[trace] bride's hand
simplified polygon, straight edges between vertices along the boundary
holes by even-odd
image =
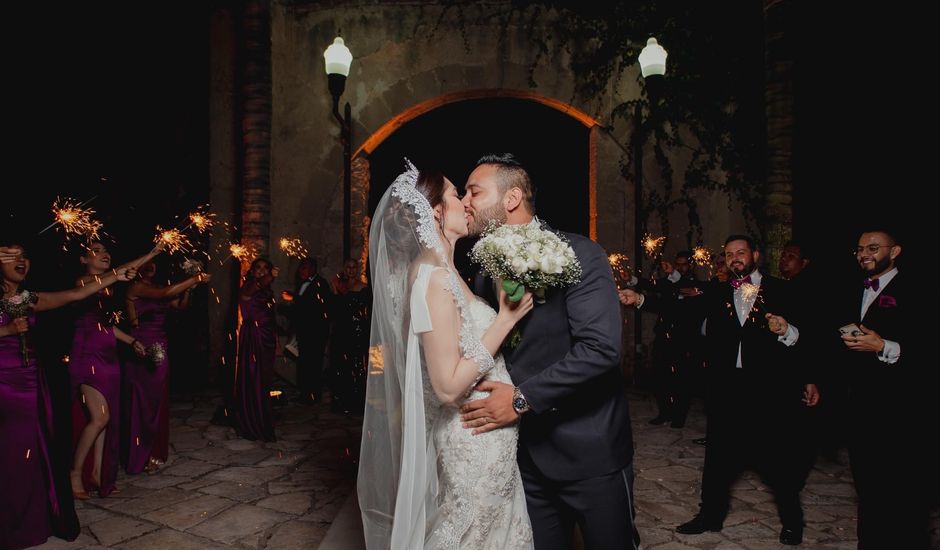
[[[526,315],[534,306],[534,300],[531,292],[526,292],[518,302],[512,302],[509,298],[508,294],[501,287],[499,291],[500,305],[499,315],[503,316],[514,325]]]

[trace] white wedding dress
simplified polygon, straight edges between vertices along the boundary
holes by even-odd
[[[518,426],[511,426],[476,436],[460,423],[459,408],[466,400],[487,397],[483,392],[470,393],[478,380],[487,379],[511,383],[503,357],[491,355],[480,340],[497,315],[485,302],[467,293],[450,261],[429,201],[416,188],[420,172],[406,160],[406,170],[396,178],[377,206],[370,231],[370,263],[374,289],[369,367],[357,489],[362,517],[364,539],[368,550],[521,550],[533,548],[532,533],[516,458]],[[467,395],[451,404],[442,404],[431,385],[425,354],[425,340],[435,349],[457,345],[460,357],[470,359],[477,372],[463,371]],[[455,320],[433,327],[428,302],[430,294],[435,313],[452,311],[458,314],[438,318]],[[454,365],[442,365],[435,355],[433,363],[449,372],[433,373],[446,379],[456,373]],[[445,270],[445,277],[435,277],[433,292],[428,293],[433,274]]]
[[[531,527],[527,513],[524,491],[516,459],[518,436],[518,424],[475,436],[471,430],[463,427],[460,419],[459,406],[440,404],[426,374],[424,392],[427,421],[437,453],[438,492],[436,513],[428,519],[425,549],[451,549],[484,550],[525,549],[533,547]],[[480,298],[468,303],[473,338],[478,340],[495,319],[497,313]],[[494,357],[494,365],[484,378],[508,384],[512,383],[501,354]],[[466,400],[482,399],[490,395],[485,392],[473,392]],[[416,280],[414,288],[427,287],[427,281]],[[429,277],[430,270],[420,270],[419,279]]]

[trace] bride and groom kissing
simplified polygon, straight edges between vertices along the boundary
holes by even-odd
[[[577,523],[587,548],[637,548],[640,539],[634,526],[632,436],[620,368],[621,320],[616,289],[605,251],[597,244],[581,235],[560,233],[580,263],[581,280],[565,287],[549,289],[537,306],[528,292],[516,303],[484,273],[477,273],[471,287],[458,275],[453,258],[455,241],[499,224],[553,231],[534,215],[534,188],[526,169],[510,154],[481,157],[466,183],[464,196],[439,172],[418,170],[409,162],[378,204],[370,233],[370,260],[375,297],[358,488],[366,545],[372,549],[464,548],[469,549],[570,548]],[[503,345],[514,329],[522,336],[512,348]]]

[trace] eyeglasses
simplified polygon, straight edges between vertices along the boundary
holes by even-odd
[[[885,245],[871,244],[864,247],[860,246],[855,249],[855,255],[861,254],[863,251],[867,251],[868,253],[875,254],[882,248],[890,248],[895,245]]]

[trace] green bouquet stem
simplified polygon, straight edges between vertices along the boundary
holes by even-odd
[[[502,288],[507,294],[510,301],[515,303],[520,301],[526,292],[526,288],[522,283],[511,280],[502,280]],[[537,288],[535,289],[528,289],[533,295],[535,302],[540,304],[545,303],[545,288]]]

